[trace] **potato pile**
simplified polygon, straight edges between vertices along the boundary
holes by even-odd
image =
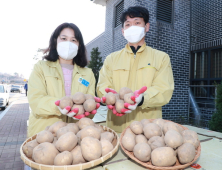
[[[88,161],[92,161],[101,157],[107,154],[112,151],[114,147],[112,143],[114,138],[114,134],[110,132],[104,131],[102,127],[94,123],[91,119],[87,118],[82,118],[76,123],[67,123],[60,121],[55,123],[49,127],[42,131],[37,134],[36,139],[29,142],[25,144],[22,148],[25,155],[30,159],[38,163],[48,165],[55,165],[59,166],[64,165],[72,165],[84,163]]]
[[[130,128],[128,128],[125,132],[121,142],[123,147],[127,150],[133,153],[136,158],[143,162],[151,161],[154,166],[164,167],[173,166],[176,162],[178,157],[180,164],[185,164],[191,162],[194,158],[196,154],[196,150],[200,143],[197,133],[193,131],[189,130],[185,130],[180,126],[173,122],[166,121],[162,119],[156,119],[152,122],[148,119],[144,119],[140,121],[135,121],[130,124]]]
[[[120,89],[119,93],[115,94],[114,94],[111,92],[110,92],[105,95],[106,99],[106,102],[104,102],[108,105],[115,105],[116,111],[119,113],[121,113],[121,109],[122,109],[126,108],[124,107],[124,103],[134,104],[135,103],[131,100],[131,96],[134,96],[134,94],[132,90],[126,87],[124,87]]]

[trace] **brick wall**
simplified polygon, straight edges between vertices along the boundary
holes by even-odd
[[[201,49],[214,47],[218,46],[222,46],[222,1],[220,0],[209,0],[211,1],[203,0],[194,0],[192,1],[191,10],[191,16],[192,14],[191,21],[191,37],[192,51]]]

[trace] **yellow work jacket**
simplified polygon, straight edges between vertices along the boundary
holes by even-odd
[[[44,61],[40,61],[35,65],[33,70],[30,76],[28,84],[28,99],[31,111],[29,118],[28,136],[30,137],[43,130],[47,127],[58,121],[71,122],[75,122],[75,120],[64,115],[62,115],[55,104],[55,102],[65,96],[65,92],[63,72],[58,59],[56,62]],[[95,78],[93,72],[88,68],[82,68],[75,64],[73,69],[72,82],[71,93],[72,95],[78,92],[82,92],[88,94],[95,95]],[[80,77],[86,80],[90,83],[88,87],[81,84],[78,81]]]
[[[144,86],[148,87],[147,91],[145,92],[144,99],[142,106],[138,106],[135,111],[131,111],[133,112],[120,117],[116,117],[109,109],[107,117],[107,126],[120,133],[133,121],[139,121],[143,119],[149,119],[162,118],[162,106],[168,103],[172,96],[174,88],[174,82],[170,59],[168,55],[164,52],[154,49],[148,46],[147,47],[145,43],[140,47],[135,56],[128,44],[122,50],[115,52],[111,54],[105,59],[104,64],[100,71],[98,84],[97,85],[97,93],[99,97],[106,95],[105,88],[110,88],[115,89],[118,93],[121,87],[128,87],[134,91],[139,89]]]

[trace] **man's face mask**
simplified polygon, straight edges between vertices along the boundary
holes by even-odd
[[[139,42],[145,35],[145,27],[136,26],[132,26],[128,28],[129,29],[124,30],[124,36],[127,41],[133,44],[135,44]]]

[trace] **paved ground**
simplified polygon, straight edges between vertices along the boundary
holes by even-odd
[[[24,141],[26,139],[27,131],[27,123],[26,123],[29,116],[29,106],[26,98],[24,97],[23,97],[19,99],[21,100],[14,101],[14,104],[7,109],[6,108],[7,113],[1,118],[0,123],[0,170],[22,170],[24,169],[24,165],[21,159],[20,158],[20,154],[19,150],[21,145]]]

